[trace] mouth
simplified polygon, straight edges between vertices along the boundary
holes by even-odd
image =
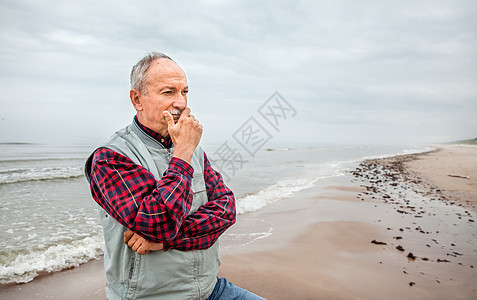
[[[171,114],[173,118],[175,123],[177,123],[179,119],[182,112],[181,110],[173,110],[168,112],[172,113]]]

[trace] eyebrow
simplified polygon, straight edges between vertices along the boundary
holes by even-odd
[[[165,89],[177,90],[176,89],[176,88],[172,86],[165,86],[159,89],[161,90],[161,91]]]
[[[165,86],[161,88],[160,87],[160,91],[164,90],[165,89],[176,90],[176,88],[172,86]],[[184,90],[186,89],[188,90],[189,88],[190,87],[186,86],[185,85]]]

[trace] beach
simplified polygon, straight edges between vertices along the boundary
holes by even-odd
[[[315,199],[312,211],[276,212],[274,218],[279,226],[272,236],[278,240],[284,231],[284,236],[289,236],[288,227],[309,218],[321,219],[294,233],[296,238],[287,241],[284,246],[268,249],[266,240],[261,240],[250,246],[248,250],[254,253],[224,255],[221,275],[269,299],[475,299],[477,295],[477,232],[475,224],[477,193],[477,146],[441,146],[435,151],[423,154],[415,154],[369,161],[362,165],[354,172],[358,179],[341,178],[327,187],[317,187],[295,196],[298,202],[301,195]],[[395,179],[381,170],[382,165],[394,167]],[[470,178],[451,177],[447,174],[466,176]],[[419,194],[421,199],[408,200]],[[392,188],[400,191],[392,194]],[[325,205],[330,200],[333,204]]]
[[[477,218],[477,146],[444,145],[430,152],[366,160],[341,176],[331,176],[315,182],[313,186],[296,192],[288,200],[272,202],[263,209],[238,215],[237,222],[224,236],[221,245],[222,264],[219,271],[219,275],[268,299],[477,299],[477,232],[475,222]],[[99,259],[65,271],[41,275],[29,283],[0,285],[0,299],[105,299],[103,260]],[[250,238],[233,239],[237,235]]]

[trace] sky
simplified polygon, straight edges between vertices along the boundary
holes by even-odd
[[[289,147],[298,144],[414,144],[437,143],[477,137],[477,4],[476,0],[434,1],[413,0],[313,1],[137,1],[51,1],[0,0],[0,142],[32,142],[94,144],[104,140],[115,131],[130,123],[135,113],[129,99],[129,75],[131,67],[148,52],[159,51],[171,56],[186,72],[189,85],[189,107],[204,126],[203,143],[220,143],[229,140],[252,116],[270,134],[270,143]],[[297,114],[285,116],[274,129],[257,112],[277,91]]]

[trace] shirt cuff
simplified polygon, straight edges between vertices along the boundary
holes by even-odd
[[[171,242],[164,242],[163,245],[163,251],[165,251],[165,252],[173,248],[173,243]]]
[[[176,157],[172,157],[169,163],[169,169],[176,172],[180,173],[184,173],[185,170],[186,175],[189,175],[192,179],[194,171],[194,170],[192,166],[188,163],[185,161],[181,159]]]

